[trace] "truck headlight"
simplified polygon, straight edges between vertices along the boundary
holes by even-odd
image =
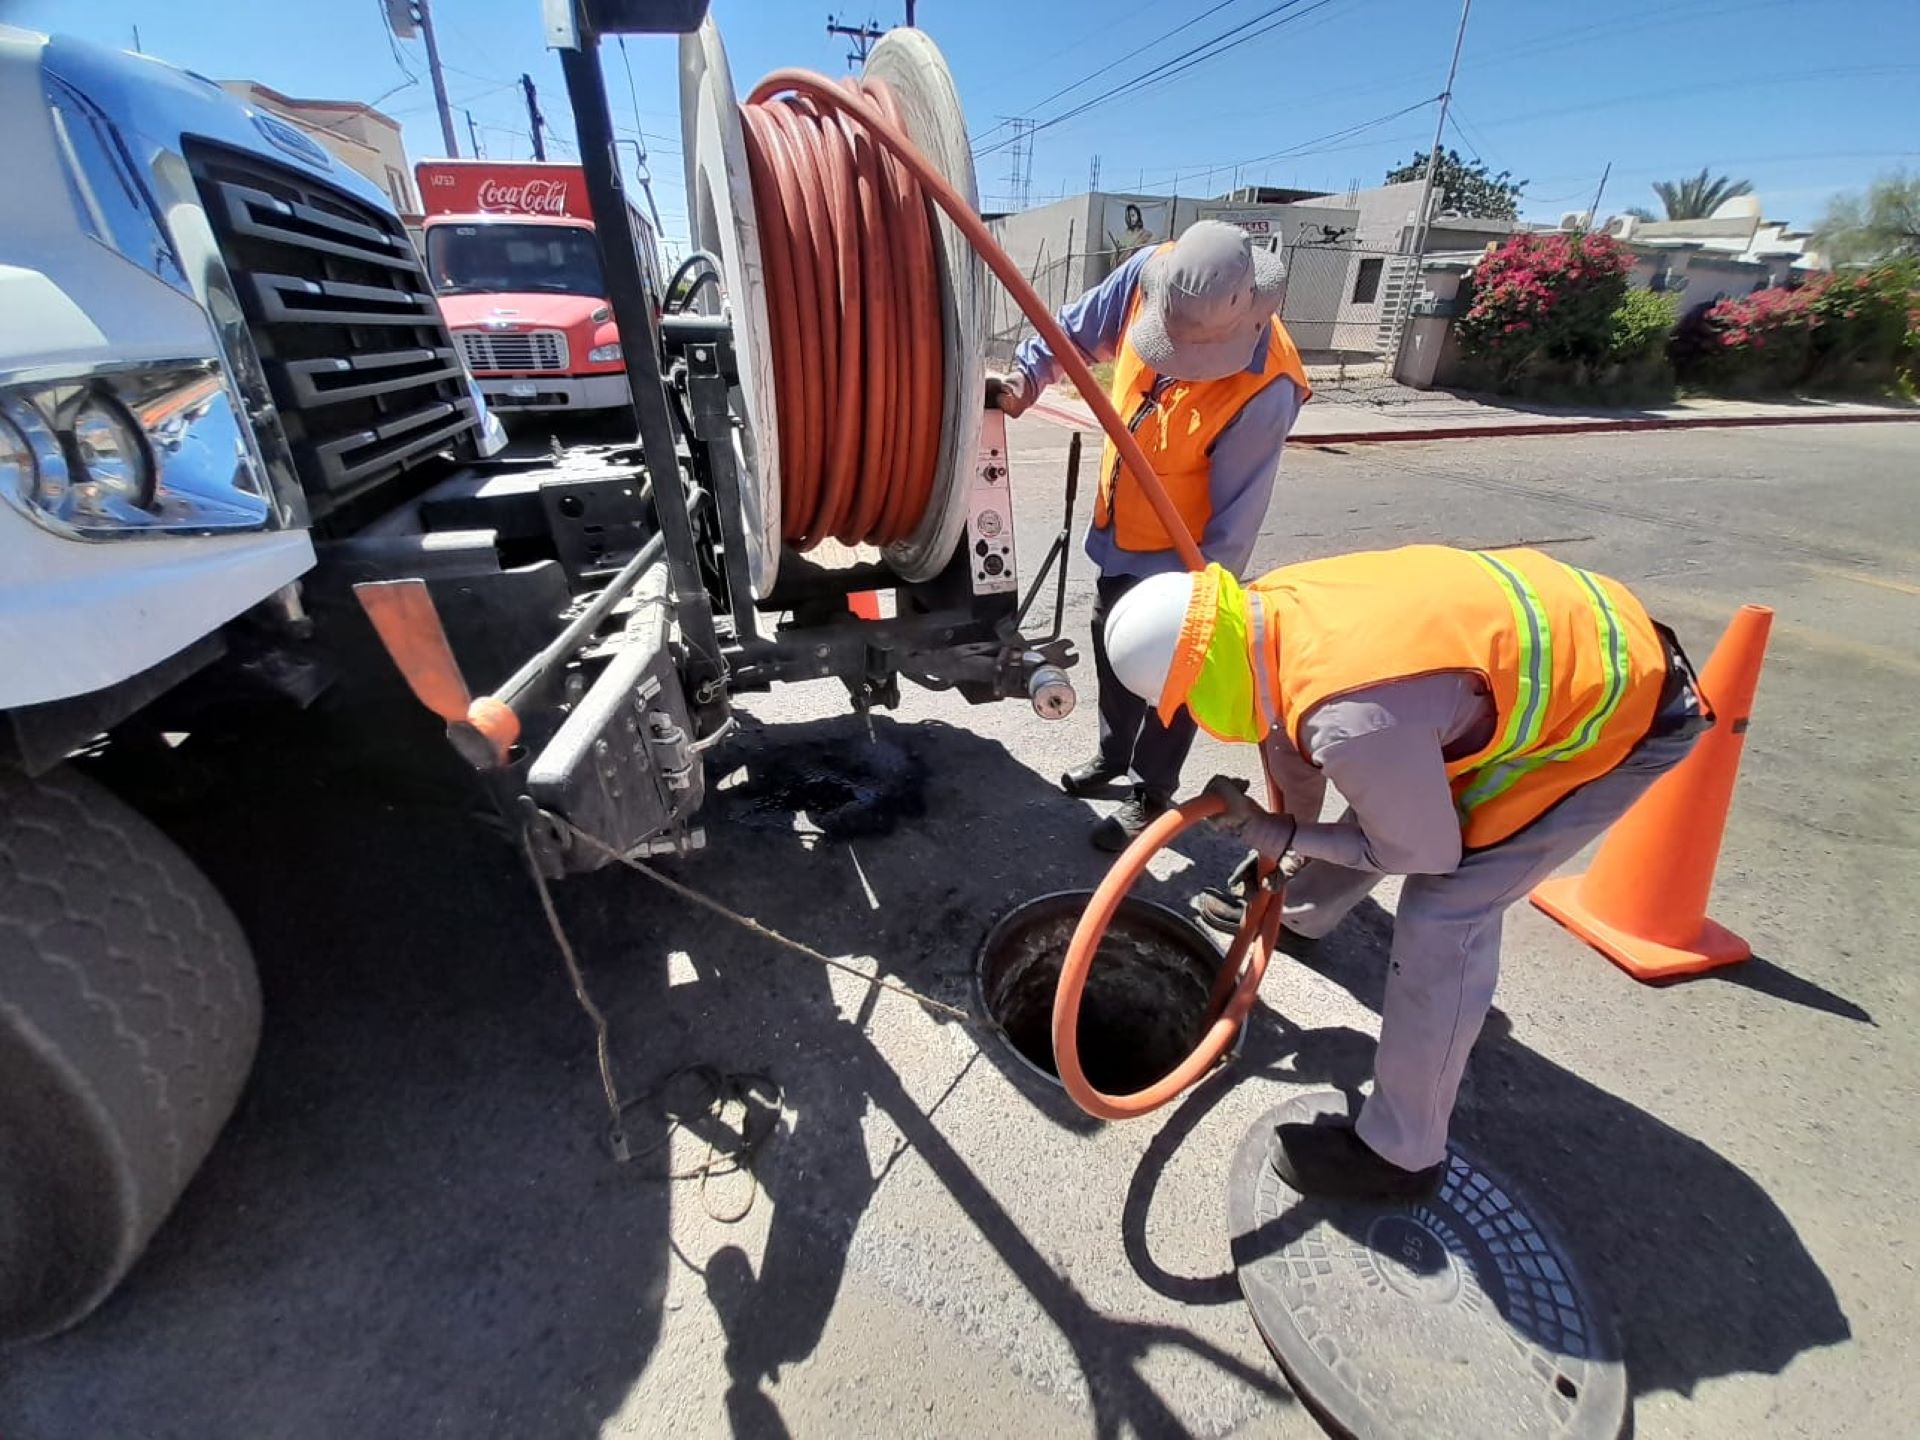
[[[145,507],[152,501],[156,467],[139,426],[118,402],[98,391],[85,398],[75,412],[67,433],[71,436],[75,465],[74,482],[80,506],[96,514],[109,517],[118,505]]]
[[[588,351],[587,360],[591,363],[605,363],[623,360],[622,346],[618,341],[610,344],[593,347]]]
[[[216,360],[189,360],[107,371],[0,389],[0,498],[43,526],[71,539],[110,539],[129,535],[199,533],[267,527],[273,511],[225,376]]]

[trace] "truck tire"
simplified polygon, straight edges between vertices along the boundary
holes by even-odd
[[[99,1304],[135,1261],[202,1161],[239,1097],[258,1039],[261,1007],[257,976],[241,927],[205,876],[159,831],[101,787],[65,767],[32,780],[0,764],[0,1343],[44,1337],[74,1324]]]

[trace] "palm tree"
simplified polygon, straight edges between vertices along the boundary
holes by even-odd
[[[1734,180],[1725,176],[1712,176],[1704,167],[1698,175],[1675,182],[1655,182],[1652,187],[1663,203],[1668,221],[1709,218],[1721,204],[1730,199],[1749,194],[1753,188],[1748,180]]]

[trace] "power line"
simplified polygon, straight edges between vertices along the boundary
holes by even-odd
[[[1448,122],[1461,143],[1466,146],[1476,164],[1486,165],[1485,159],[1468,135],[1456,114],[1450,112],[1448,116]]]
[[[1046,129],[1081,115],[1120,94],[1162,80],[1169,79],[1258,36],[1242,34],[1251,27],[1300,4],[1302,0],[1282,0],[1282,2],[1113,86],[1057,115],[1038,123],[1036,129]],[[1011,143],[1004,141],[977,153],[989,154]],[[1081,81],[1047,98],[1052,99],[1078,87]],[[1197,19],[1224,7],[1217,4]]]
[[[1821,79],[1866,78],[1920,71],[1920,65],[1883,65],[1875,66],[1832,67],[1705,83],[1682,88],[1669,88],[1630,95],[1616,95],[1603,100],[1523,113],[1489,121],[1482,129],[1494,129],[1529,123],[1539,120],[1664,100],[1683,99],[1704,93],[1734,91]]]
[[[1244,168],[1311,154],[1330,153],[1349,147],[1331,146],[1321,149],[1326,142],[1344,140],[1435,104],[1439,96],[1430,96],[1385,114],[1331,131],[1273,152],[1231,161],[1214,163],[1203,167],[1196,165],[1180,167],[1179,174],[1188,174],[1204,169],[1209,174],[1219,170]],[[1378,142],[1368,141],[1369,146]]]
[[[1303,0],[1284,1],[1219,34],[1113,86],[1059,114],[1036,123],[1034,132],[1045,130],[1079,116],[1121,94],[1158,85],[1287,24],[1296,22],[1334,0],[1317,0],[1298,9]],[[1009,142],[1001,142],[977,152],[976,158],[1004,149]]]
[[[1077,80],[1028,106],[1027,110],[1037,110],[1110,71],[1127,60],[1147,51],[1223,9],[1237,2],[1237,0],[1221,0],[1195,16],[1129,51]]]

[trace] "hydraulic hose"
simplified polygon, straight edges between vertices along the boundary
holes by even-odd
[[[919,369],[873,374],[874,337],[928,312],[913,294],[922,242],[930,262],[934,240],[926,200],[945,212],[1027,315],[1092,410],[1189,570],[1204,568],[1197,544],[1140,447],[1052,313],[967,203],[908,139],[884,83],[849,81],[844,87],[809,71],[782,68],[759,82],[744,108],[755,199],[769,271],[783,466],[783,509],[792,493],[801,512],[782,527],[811,538],[830,533],[848,516],[902,513],[900,496],[869,491],[871,451],[887,446],[886,475],[898,476],[902,445],[936,444],[940,421],[937,383],[929,411],[922,406]],[[1154,853],[1190,827],[1218,813],[1222,802],[1203,795],[1161,815],[1121,855],[1095,892],[1070,941],[1055,999],[1051,1031],[1056,1067],[1067,1094],[1086,1112],[1103,1119],[1133,1118],[1166,1104],[1220,1061],[1254,1002],[1277,939],[1282,907],[1267,861],[1215,983],[1205,1033],[1189,1057],[1158,1082],[1132,1095],[1110,1096],[1093,1089],[1078,1059],[1078,1012],[1088,973],[1115,911]],[[869,341],[855,384],[841,339],[856,333]],[[849,428],[863,457],[854,477],[840,435]],[[870,139],[918,186],[906,187],[866,144]],[[1281,809],[1280,787],[1268,768],[1269,800]],[[789,456],[810,466],[787,480]],[[909,420],[923,429],[902,439],[899,427]],[[938,330],[937,293],[926,332]],[[880,274],[897,277],[891,286],[869,283]],[[845,309],[836,313],[827,302],[836,292]],[[874,229],[895,223],[911,234]]]

